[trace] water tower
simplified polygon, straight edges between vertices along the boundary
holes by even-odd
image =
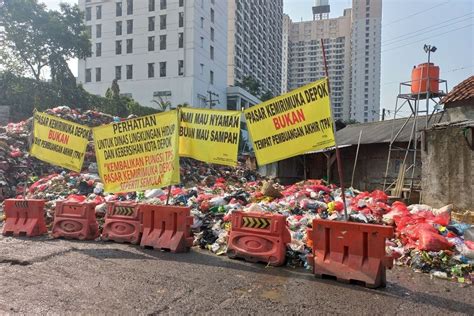
[[[417,178],[421,177],[421,156],[420,147],[422,131],[433,124],[441,121],[443,113],[438,114],[441,110],[440,102],[447,92],[447,81],[440,78],[440,68],[431,62],[431,54],[437,50],[436,46],[424,45],[424,50],[427,54],[427,62],[413,67],[410,81],[400,83],[392,121],[391,140],[389,144],[389,149],[384,180],[384,189],[394,198],[411,199],[414,192],[419,193],[421,199],[421,181]],[[397,168],[398,176],[394,179],[393,172]],[[403,112],[409,112],[409,117],[403,116]]]
[[[330,9],[329,0],[316,0],[315,2],[315,6],[312,7],[313,15],[313,20],[319,20],[328,19],[329,17]]]

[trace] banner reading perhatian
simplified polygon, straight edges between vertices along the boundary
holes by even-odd
[[[137,191],[162,187],[179,183],[180,179],[178,148],[178,120],[177,111],[170,111],[164,113],[140,117],[122,122],[105,125],[93,129],[95,149],[99,170],[99,174],[104,184],[104,190],[111,193],[120,192]]]
[[[33,119],[33,143],[30,152],[31,155],[43,161],[75,171],[80,172],[82,167],[87,146],[90,137],[91,131],[89,127],[80,125],[54,116],[39,112],[35,112]]]
[[[284,95],[274,98],[244,111],[249,132],[251,136],[258,164],[262,165],[285,159],[308,151],[324,149],[335,145],[335,140],[331,115],[327,79],[323,79],[297,89]]]
[[[233,166],[237,166],[237,158],[241,116],[241,112],[237,111],[226,111],[184,108],[181,111],[179,135],[179,152],[180,156],[189,157],[205,162]]]

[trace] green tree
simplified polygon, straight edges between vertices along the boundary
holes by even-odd
[[[259,99],[263,101],[266,101],[271,99],[275,97],[274,96],[271,91],[268,91],[268,90],[260,96]]]
[[[49,66],[56,76],[64,79],[69,77],[66,61],[72,58],[85,58],[91,56],[91,46],[84,22],[82,13],[77,5],[72,6],[64,3],[60,3],[60,11],[47,10],[45,5],[35,0],[5,0],[0,8],[0,14],[5,31],[5,43],[14,55],[9,55],[10,59],[15,58],[27,68],[36,80],[40,80],[43,70]]]
[[[253,95],[259,97],[261,92],[261,84],[252,76],[245,76],[242,80],[241,82],[237,82],[236,86],[239,86],[243,88]]]

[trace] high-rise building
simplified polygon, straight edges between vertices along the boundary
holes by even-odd
[[[282,55],[287,57],[287,73],[282,75],[282,92],[290,91],[325,76],[321,40],[324,42],[331,88],[331,96],[334,118],[346,120],[353,119],[362,122],[378,120],[378,113],[380,93],[381,0],[352,0],[352,8],[344,10],[343,16],[335,18],[329,18],[330,7],[328,0],[317,0],[313,10],[313,21],[293,22],[285,16],[283,29],[289,33],[283,35],[283,40],[287,39],[288,45],[283,45]]]
[[[281,94],[284,94],[288,92],[288,69],[289,37],[289,33],[292,22],[290,18],[287,14],[283,14],[282,37],[282,49],[281,84]]]
[[[379,119],[380,101],[381,52],[381,30],[382,8],[382,0],[353,0],[352,7],[352,52],[351,56],[352,74],[351,103],[351,118],[360,122],[375,121]]]
[[[235,85],[245,77],[250,76],[256,79],[261,85],[263,91],[269,91],[274,95],[279,95],[281,91],[282,41],[283,0],[228,0],[228,9],[229,13],[228,20],[228,78],[227,82],[229,86]]]
[[[87,91],[103,96],[114,79],[118,80],[121,93],[132,97],[143,106],[158,107],[155,102],[170,101],[172,105],[187,103],[196,107],[210,107],[210,100],[218,107],[224,107],[226,103],[227,69],[227,1],[209,0],[79,0],[79,6],[85,13],[85,22],[91,37],[93,55],[89,58],[79,61],[79,80]]]

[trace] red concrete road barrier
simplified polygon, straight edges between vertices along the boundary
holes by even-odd
[[[173,252],[187,252],[193,244],[193,238],[191,232],[191,226],[193,222],[193,218],[190,214],[190,209],[186,207],[165,206],[142,204],[141,211],[143,215],[143,232],[140,245],[143,247],[151,247],[155,249],[167,250]]]
[[[21,236],[32,237],[41,235],[47,233],[47,229],[44,218],[44,210],[45,200],[34,200],[12,199],[8,199],[4,201],[4,213],[6,217],[3,228],[3,236]]]
[[[393,264],[393,258],[386,256],[385,245],[386,239],[393,237],[393,228],[388,226],[337,221],[314,219],[312,229],[308,229],[308,239],[311,239],[313,243],[313,254],[308,256],[308,261],[313,267],[313,273],[318,277],[335,277],[339,282],[349,283],[353,281],[364,283],[366,287],[375,288],[386,285],[386,268],[392,268]]]
[[[90,240],[96,239],[99,235],[99,229],[95,214],[95,203],[66,201],[57,201],[56,206],[52,234],[53,238],[59,238],[61,237],[69,239]]]
[[[107,202],[107,210],[102,235],[102,240],[110,240],[121,243],[126,242],[133,244],[139,244],[141,239],[142,227],[142,215],[140,209],[140,205],[134,202],[126,202],[116,201],[114,202]]]
[[[286,244],[291,242],[291,236],[289,231],[286,226],[286,217],[282,215],[267,214],[259,212],[245,213],[246,212],[234,211],[231,218],[232,228],[229,237],[227,255],[231,258],[241,258],[251,262],[264,262],[274,266],[279,266],[285,263]]]

